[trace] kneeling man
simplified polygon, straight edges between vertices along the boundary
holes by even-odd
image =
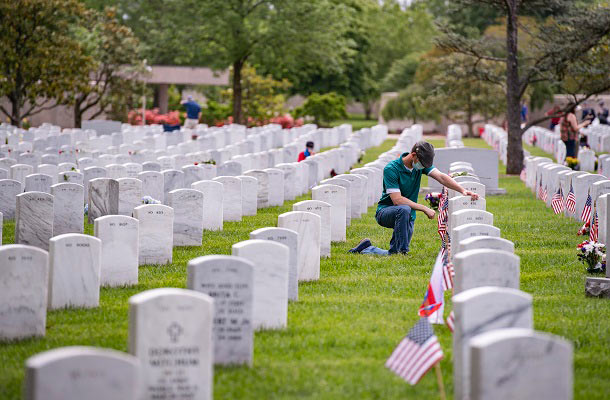
[[[364,239],[354,248],[348,251],[354,253],[385,255],[399,253],[407,255],[413,233],[417,210],[423,213],[430,219],[434,219],[435,211],[417,202],[422,174],[426,174],[443,185],[475,200],[478,199],[478,195],[466,190],[448,175],[441,172],[433,166],[434,152],[434,146],[424,141],[420,141],[414,145],[410,153],[403,153],[401,157],[387,164],[383,174],[383,192],[378,204],[375,218],[378,224],[384,227],[393,229],[389,251],[372,246],[370,239]]]

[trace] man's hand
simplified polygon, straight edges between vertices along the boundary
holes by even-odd
[[[479,196],[479,195],[473,192],[469,191],[465,191],[461,194],[465,196],[470,196],[471,198],[471,200],[478,200]]]
[[[425,207],[423,211],[429,219],[433,219],[435,216],[435,211],[427,207]]]

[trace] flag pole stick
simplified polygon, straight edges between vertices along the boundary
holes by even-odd
[[[446,400],[446,396],[444,388],[440,364],[440,361],[434,365],[437,380],[438,388],[439,386],[440,399],[442,400]]]

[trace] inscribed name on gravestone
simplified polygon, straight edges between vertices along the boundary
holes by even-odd
[[[129,298],[129,352],[140,359],[142,367],[142,376],[144,383],[144,397],[150,399],[181,399],[204,400],[212,399],[213,371],[212,329],[213,319],[213,299],[205,294],[190,290],[169,288],[148,290]]]
[[[234,256],[213,255],[196,258],[188,262],[188,278],[187,285],[189,289],[205,293],[214,299],[214,322],[213,326],[214,340],[214,363],[223,365],[238,364],[251,364],[253,356],[253,284],[254,264],[243,258]]]

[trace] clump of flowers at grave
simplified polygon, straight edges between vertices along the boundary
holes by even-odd
[[[155,199],[150,196],[144,196],[142,199],[142,204],[161,204],[161,202],[160,201]]]
[[[469,175],[467,171],[463,171],[461,172],[455,172],[450,174],[450,177],[453,178],[461,176],[467,176]]]
[[[579,162],[577,158],[571,157],[566,157],[566,165],[573,170],[578,170]]]
[[[430,208],[434,209],[432,210],[438,211],[438,207],[439,207],[441,193],[437,192],[433,192],[426,194],[425,199],[428,203]]]
[[[577,259],[587,266],[587,272],[590,273],[605,272],[605,263],[606,249],[604,244],[589,240],[581,242],[577,247]]]

